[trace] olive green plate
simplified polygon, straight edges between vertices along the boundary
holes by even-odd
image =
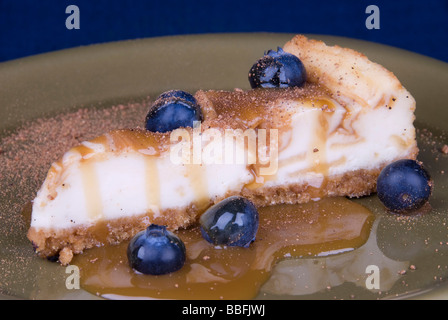
[[[286,260],[277,264],[271,278],[262,288],[257,299],[333,299],[448,298],[448,168],[448,156],[437,151],[448,142],[448,89],[448,64],[410,52],[387,46],[352,39],[317,35],[309,37],[357,50],[392,71],[417,100],[416,125],[419,130],[426,129],[433,133],[432,141],[419,141],[422,150],[419,158],[425,163],[435,182],[434,194],[431,199],[432,212],[410,217],[397,217],[386,212],[375,196],[356,200],[371,209],[376,216],[369,239],[365,245],[355,250],[326,257]],[[0,129],[12,131],[26,121],[83,107],[109,106],[142,99],[175,88],[193,92],[199,89],[249,89],[247,73],[252,63],[268,49],[284,45],[293,35],[289,34],[223,34],[169,37],[125,41],[82,47],[29,57],[0,64]],[[66,282],[70,274],[58,264],[32,257],[25,263],[4,248],[16,245],[33,257],[31,245],[26,241],[25,234],[10,233],[0,221],[0,297],[4,299],[88,299],[97,297],[80,289],[67,289]],[[368,288],[369,265],[378,266],[380,289]],[[4,203],[18,199],[1,199]]]

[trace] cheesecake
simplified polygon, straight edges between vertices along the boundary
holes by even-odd
[[[73,256],[91,247],[118,243],[128,239],[152,223],[165,225],[172,230],[191,226],[208,207],[229,196],[244,195],[258,207],[284,203],[296,204],[333,196],[361,197],[376,192],[376,179],[384,166],[399,159],[415,159],[418,153],[414,125],[415,100],[393,73],[354,50],[333,46],[298,35],[284,45],[283,50],[300,58],[307,71],[307,82],[301,87],[223,91],[219,90],[200,90],[194,94],[204,118],[190,128],[180,128],[166,133],[152,132],[139,128],[113,130],[89,141],[85,141],[67,151],[59,160],[53,163],[33,202],[31,220],[28,236],[38,254],[42,257],[58,256],[62,264],[68,264]]]

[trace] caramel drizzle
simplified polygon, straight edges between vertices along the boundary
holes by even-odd
[[[315,130],[315,140],[310,147],[311,150],[308,152],[309,160],[312,170],[323,174],[324,176],[328,176],[329,167],[327,159],[327,148],[326,144],[327,140],[327,135],[329,124],[328,117],[334,114],[332,112],[328,113],[326,112],[322,112],[317,116],[319,117],[318,122],[319,124]]]
[[[197,204],[200,210],[204,210],[207,206],[209,204],[210,198],[208,191],[208,185],[204,175],[205,171],[205,168],[198,164],[191,164],[187,166],[189,172],[188,176],[190,180],[190,184],[192,188],[196,198]]]
[[[160,214],[159,209],[161,207],[160,194],[160,183],[159,174],[157,166],[156,158],[149,156],[145,156],[145,174],[147,207],[153,212],[156,217]]]
[[[95,161],[88,160],[81,162],[80,167],[83,185],[85,199],[88,215],[90,219],[96,221],[102,218],[104,214],[103,210],[101,194],[100,193],[100,187],[95,166]]]

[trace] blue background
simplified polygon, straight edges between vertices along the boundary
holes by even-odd
[[[246,1],[242,0],[176,1],[169,0],[157,1],[130,0],[126,1],[101,0],[0,0],[0,61],[4,61],[41,53],[84,45],[120,40],[170,35],[230,32],[268,32],[311,33],[344,36],[386,44],[416,52],[448,62],[448,0],[430,0],[420,1],[410,0],[368,1],[364,0],[340,1],[321,0],[293,1]],[[364,11],[369,4],[376,4],[380,10],[380,30],[368,30],[365,26],[365,21],[368,16]],[[71,4],[78,5],[80,12],[80,30],[68,30],[65,26],[65,21],[68,16],[65,12],[66,7]]]

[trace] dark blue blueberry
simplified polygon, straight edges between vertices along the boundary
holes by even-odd
[[[248,247],[255,238],[258,228],[259,220],[258,211],[251,201],[243,197],[238,196],[234,196],[225,199],[211,207],[201,216],[200,220],[201,232],[204,238],[209,242],[216,245],[222,245]]]
[[[194,121],[202,121],[203,118],[201,110],[195,98],[189,93],[179,90],[171,90],[162,94],[155,100],[146,117],[145,126],[146,129],[153,132],[168,132],[183,127],[193,127]]]
[[[145,274],[158,275],[170,273],[179,270],[184,265],[186,258],[186,251],[184,243],[174,234],[166,229],[166,227],[152,224],[145,230],[140,232],[133,237],[130,242],[127,249],[127,254],[130,266],[137,271]]]
[[[252,66],[249,72],[249,81],[252,88],[275,88],[298,87],[303,86],[306,81],[306,71],[304,66],[300,59],[294,55],[283,51],[280,47],[278,51],[270,50]]]
[[[390,210],[394,212],[403,212],[417,209],[423,206],[428,200],[431,194],[433,184],[429,174],[418,161],[407,159],[403,159],[390,164],[383,169],[380,174],[377,181],[377,194],[381,202]]]

